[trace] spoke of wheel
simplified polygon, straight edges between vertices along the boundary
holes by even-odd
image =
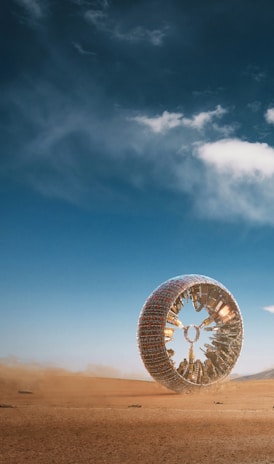
[[[208,316],[207,318],[203,320],[201,324],[198,326],[200,329],[204,328],[208,326],[215,321],[214,320],[211,316]],[[214,328],[210,329],[213,330],[213,329]],[[210,330],[209,328],[208,330]]]
[[[179,319],[176,313],[175,313],[170,309],[167,315],[167,322],[168,322],[173,325],[177,326],[179,328],[184,329],[185,326],[183,324]]]

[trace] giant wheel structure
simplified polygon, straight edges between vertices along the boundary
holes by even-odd
[[[139,317],[137,337],[140,355],[149,374],[159,383],[176,392],[181,392],[213,384],[220,381],[229,375],[239,356],[243,341],[243,324],[240,310],[236,301],[230,292],[219,282],[209,277],[194,274],[174,277],[160,285],[146,300]]]

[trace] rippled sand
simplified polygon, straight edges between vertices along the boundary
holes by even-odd
[[[192,464],[197,463],[274,463],[274,380],[258,380],[246,382],[226,382],[219,386],[194,393],[177,395],[153,382],[99,378],[53,370],[0,367],[0,463],[9,464],[33,463],[58,464],[107,463],[111,464],[144,463]]]

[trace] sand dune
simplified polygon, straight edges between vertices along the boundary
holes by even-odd
[[[10,464],[33,463],[81,464],[86,463],[185,463],[262,463],[274,463],[274,381],[270,379],[239,382],[229,382],[193,393],[180,395],[170,392],[154,382],[118,379],[98,378],[57,370],[4,366],[0,366],[0,463]]]

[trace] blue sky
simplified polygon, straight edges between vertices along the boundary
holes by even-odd
[[[14,356],[22,361],[54,364],[72,369],[90,369],[99,372],[102,366],[108,366],[118,375],[146,376],[136,347],[136,330],[139,313],[148,295],[160,284],[173,276],[196,273],[216,278],[231,291],[240,306],[245,326],[244,350],[233,372],[245,374],[273,367],[274,337],[274,115],[273,8],[271,2],[173,1],[58,0],[3,0],[1,20],[0,179],[1,203],[0,246],[1,262],[0,357]]]

